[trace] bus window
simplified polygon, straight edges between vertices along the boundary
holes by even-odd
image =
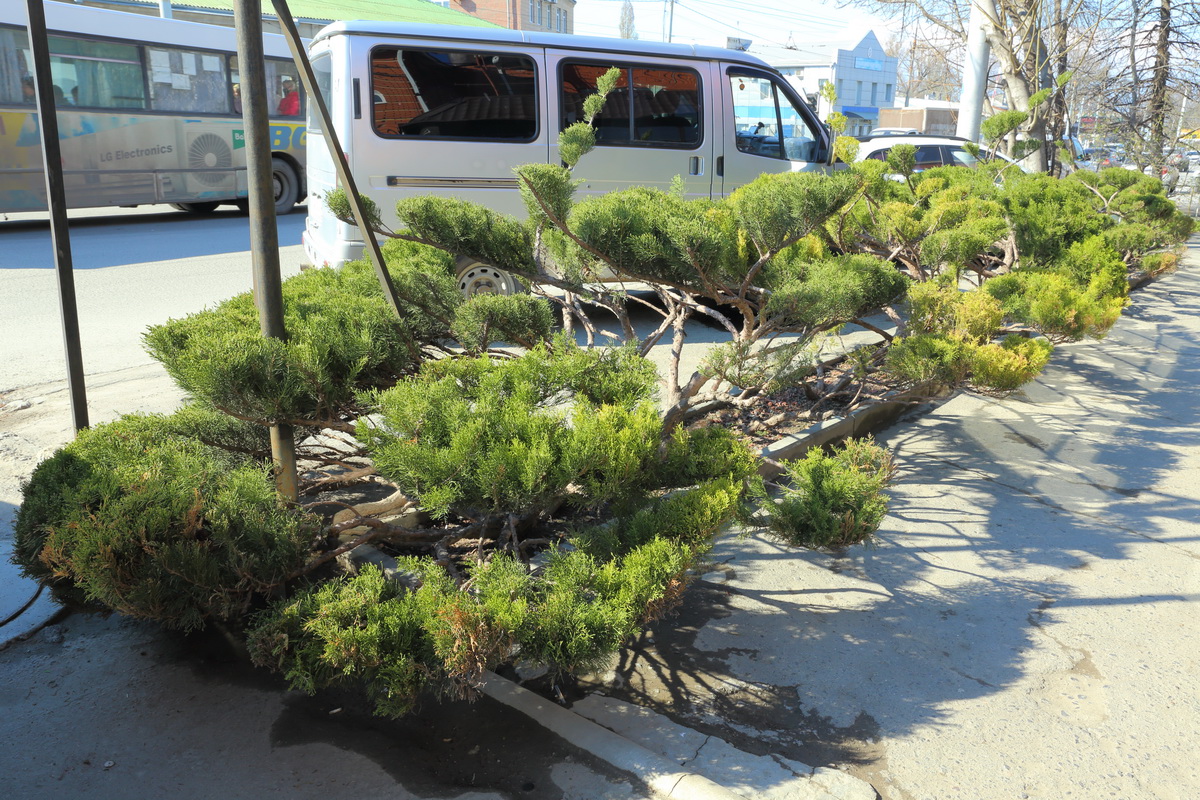
[[[29,49],[24,31],[0,27],[0,103],[19,104],[31,102],[26,86],[31,82],[31,72],[32,64],[29,58]]]
[[[87,107],[121,109],[140,109],[146,106],[142,64],[138,46],[130,44],[50,36],[51,67],[55,83],[72,96],[77,105]]]
[[[694,71],[633,67],[623,68],[615,89],[609,94],[604,108],[594,121],[598,145],[642,145],[692,148],[702,139],[699,74]],[[612,65],[568,63],[563,65],[560,104],[562,129],[583,118],[583,99],[595,92],[597,79],[610,69]]]
[[[531,141],[537,136],[535,69],[533,60],[525,56],[476,52],[407,50],[395,47],[377,47],[371,53],[373,126],[377,134],[387,137],[427,137],[480,140]]]
[[[267,58],[264,63],[266,82],[268,113],[270,117],[301,117],[304,110],[304,104],[301,100],[300,81],[296,76],[294,63],[289,60]],[[230,84],[239,86],[239,94],[242,90],[237,57],[230,57]]]
[[[155,110],[203,113],[228,113],[230,109],[225,59],[223,55],[157,47],[147,47],[149,67],[151,106]]]

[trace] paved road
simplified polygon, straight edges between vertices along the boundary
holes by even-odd
[[[152,363],[141,349],[141,335],[147,326],[192,313],[252,287],[247,218],[234,210],[199,216],[172,211],[107,210],[73,211],[70,228],[85,374],[92,376]],[[0,253],[0,392],[66,379],[58,294],[48,223],[34,215],[24,214],[0,223],[4,246]],[[284,277],[298,272],[304,256],[298,240],[306,218],[300,212],[278,219],[281,267]]]
[[[1113,797],[1128,800],[1193,799],[1200,791],[1200,629],[1196,624],[1200,582],[1200,251],[1195,244],[1184,271],[1136,293],[1127,314],[1106,340],[1059,347],[1042,378],[1021,393],[1002,400],[958,395],[931,412],[896,425],[879,437],[896,452],[901,471],[877,545],[836,556],[791,551],[754,532],[748,539],[723,541],[712,555],[725,580],[705,581],[690,594],[683,614],[625,653],[619,672],[629,685],[617,695],[660,710],[695,728],[812,764],[838,763],[872,782],[886,800],[997,800]]]

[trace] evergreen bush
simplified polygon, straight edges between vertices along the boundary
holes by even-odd
[[[789,485],[781,489],[781,496],[777,502],[767,504],[770,531],[781,539],[796,546],[824,549],[838,549],[868,541],[886,515],[887,501],[883,491],[892,479],[894,468],[891,454],[868,438],[848,441],[830,454],[814,447],[803,459],[782,462]]]
[[[88,600],[134,617],[156,620],[166,626],[188,630],[202,627],[209,619],[238,620],[255,597],[281,587],[304,562],[316,530],[312,520],[285,507],[275,492],[273,480],[261,464],[242,459],[173,433],[170,419],[159,416],[132,416],[80,432],[77,438],[38,466],[28,482],[16,524],[16,560],[30,577],[64,583]]]
[[[1169,269],[1173,247],[1193,228],[1162,195],[1161,183],[1122,171],[1060,181],[993,167],[915,171],[910,148],[896,148],[889,164],[867,161],[833,173],[766,175],[720,200],[687,200],[681,190],[630,189],[576,201],[571,167],[596,144],[590,123],[603,107],[603,92],[585,101],[585,122],[565,130],[560,143],[564,163],[522,166],[516,176],[529,216],[523,222],[460,200],[426,197],[400,203],[401,231],[384,230],[377,207],[366,208],[401,306],[397,317],[367,263],[303,273],[284,282],[286,340],[263,340],[250,295],[148,330],[145,345],[195,401],[170,417],[131,417],[86,432],[34,471],[18,518],[17,559],[30,576],[68,586],[95,603],[184,629],[217,619],[239,622],[267,596],[276,601],[253,617],[248,639],[256,663],[280,670],[297,689],[365,685],[381,714],[404,714],[422,692],[470,694],[484,670],[519,657],[565,671],[593,665],[678,601],[691,567],[721,527],[748,514],[763,492],[755,453],[728,430],[696,423],[706,407],[750,407],[784,387],[800,387],[823,401],[828,367],[817,358],[827,335],[852,322],[880,336],[848,361],[859,379],[881,367],[904,385],[962,385],[1003,394],[1034,378],[1049,358],[1050,342],[1014,335],[995,342],[1006,324],[1030,326],[1054,340],[1103,335],[1125,304],[1127,268]],[[885,510],[892,458],[871,442],[853,442],[831,455],[815,453],[786,467],[792,484],[771,512],[773,532],[805,546],[840,547],[869,539]],[[305,493],[372,482],[396,494],[377,505],[323,497],[315,505],[340,512],[319,521],[276,500],[267,468],[268,423],[295,428]],[[457,291],[457,265],[479,262],[510,271],[528,293],[464,298]],[[406,582],[389,581],[375,568],[332,579],[334,557],[371,541],[395,556]],[[689,323],[697,315],[728,335],[690,374],[679,365]],[[894,335],[869,319],[878,310],[901,323],[894,308],[909,293],[908,325]],[[634,305],[661,315],[651,331],[639,333],[629,312]],[[661,378],[645,355],[665,343],[673,356]],[[351,216],[344,193],[326,198],[339,217]],[[629,281],[648,285],[655,302],[625,291]],[[615,87],[616,70],[599,82]]]

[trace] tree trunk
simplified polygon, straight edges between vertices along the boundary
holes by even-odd
[[[1159,0],[1159,19],[1157,24],[1155,57],[1151,81],[1148,115],[1150,123],[1149,152],[1149,163],[1159,167],[1163,162],[1163,153],[1166,142],[1166,123],[1167,89],[1170,61],[1169,49],[1171,32],[1171,0]]]

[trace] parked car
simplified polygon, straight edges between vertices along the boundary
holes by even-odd
[[[921,133],[915,128],[884,127],[882,128],[875,128],[870,131],[868,136],[897,135],[918,135]]]
[[[916,146],[916,171],[943,166],[954,166],[975,167],[980,160],[966,149],[969,140],[961,137],[902,134],[859,137],[860,145],[857,161],[870,159],[885,160],[890,150],[899,143]],[[1024,171],[1024,168],[1007,156],[979,147],[979,153],[985,159],[998,158],[1015,165]]]
[[[1078,167],[1095,171],[1111,167],[1122,166],[1124,158],[1116,151],[1102,147],[1083,149],[1075,160]]]

